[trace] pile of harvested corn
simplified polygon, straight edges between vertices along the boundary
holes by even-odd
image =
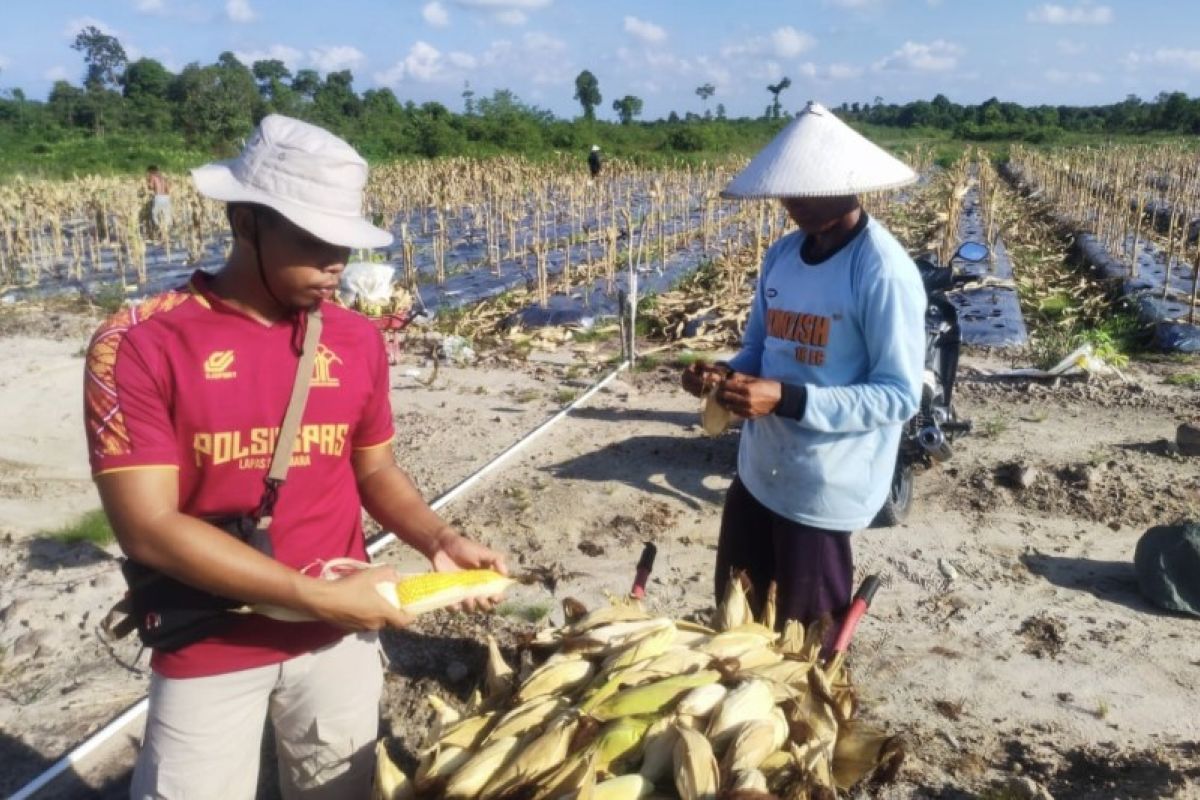
[[[774,631],[774,603],[768,598],[761,620],[755,623],[740,581],[733,580],[711,628],[648,614],[637,601],[619,601],[589,613],[572,600],[564,604],[567,621],[563,627],[540,631],[528,646],[550,653],[540,665],[519,678],[490,638],[486,676],[467,713],[461,714],[431,695],[437,716],[413,776],[405,775],[388,756],[386,742],[380,741],[375,797],[390,800],[429,798],[496,800],[500,798],[599,800],[657,797],[687,800],[748,800],[832,798],[870,776],[893,779],[905,754],[900,739],[852,720],[857,704],[841,657],[824,664],[819,657],[823,631],[789,622],[781,636]]]

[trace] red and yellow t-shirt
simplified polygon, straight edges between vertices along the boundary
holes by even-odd
[[[89,347],[85,379],[85,417],[93,475],[128,469],[169,467],[178,470],[180,511],[197,517],[249,513],[258,505],[298,366],[303,324],[288,319],[268,327],[226,304],[207,290],[207,276],[197,272],[186,289],[155,296],[110,318],[96,333]],[[381,336],[364,316],[324,303],[322,332],[309,394],[285,483],[281,488],[270,533],[276,559],[299,570],[317,560],[344,557],[365,559],[360,500],[350,461],[352,450],[390,445],[393,434],[387,363]],[[323,623],[284,623],[249,614],[226,632],[171,653],[154,652],[151,667],[168,678],[197,677],[276,663],[335,641],[343,632]]]

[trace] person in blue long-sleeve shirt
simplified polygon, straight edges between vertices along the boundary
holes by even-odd
[[[735,479],[727,494],[719,535],[715,592],[719,602],[733,570],[746,570],[753,586],[752,602],[758,611],[773,580],[778,585],[777,618],[781,627],[788,618],[806,623],[842,612],[852,598],[853,570],[850,533],[868,525],[883,504],[892,480],[902,424],[918,410],[923,372],[925,294],[915,264],[887,229],[863,210],[857,194],[908,183],[917,177],[904,165],[857,134],[821,106],[812,103],[726,188],[726,196],[778,198],[799,229],[775,242],[765,255],[740,351],[725,364],[695,363],[684,371],[681,383],[692,394],[715,389],[717,402],[746,421],[742,428]]]

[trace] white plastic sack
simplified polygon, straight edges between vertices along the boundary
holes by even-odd
[[[341,274],[339,290],[340,297],[347,306],[353,306],[357,299],[362,305],[385,306],[389,304],[392,296],[395,267],[389,264],[366,262],[349,262]]]

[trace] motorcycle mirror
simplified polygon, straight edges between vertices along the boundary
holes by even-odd
[[[990,253],[989,249],[986,245],[975,242],[964,242],[958,249],[955,254],[955,258],[959,258],[965,261],[974,263],[982,261],[988,258]]]

